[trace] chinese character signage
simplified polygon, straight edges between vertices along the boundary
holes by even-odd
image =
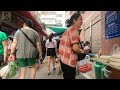
[[[106,39],[112,39],[110,38],[120,37],[120,11],[108,11],[105,15],[105,33]]]

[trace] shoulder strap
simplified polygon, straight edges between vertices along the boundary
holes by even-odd
[[[32,45],[36,48],[36,46],[28,36],[20,29],[20,30],[26,38],[30,41]]]
[[[81,49],[84,49],[84,46],[83,48],[81,41],[79,44],[81,47]]]

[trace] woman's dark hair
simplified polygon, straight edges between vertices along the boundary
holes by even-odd
[[[81,16],[79,12],[76,12],[76,14],[75,12],[67,22],[67,27],[69,27],[73,24],[73,20],[76,20]]]
[[[33,28],[33,24],[32,20],[28,19],[25,19],[24,21],[26,25],[30,27],[31,28]]]
[[[54,34],[52,32],[49,37],[49,42],[51,42]]]
[[[90,43],[91,42],[87,41],[85,42],[85,46],[89,45]]]

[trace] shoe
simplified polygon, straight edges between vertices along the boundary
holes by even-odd
[[[50,71],[48,71],[48,75],[50,75]]]
[[[62,70],[59,70],[57,74],[58,75],[62,73]]]
[[[58,61],[56,58],[55,62],[57,63]]]
[[[55,71],[56,69],[54,66],[53,70]]]

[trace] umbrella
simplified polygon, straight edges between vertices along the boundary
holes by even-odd
[[[64,31],[68,28],[66,27],[53,26],[49,26],[46,28],[49,28],[55,32],[56,33],[61,33],[66,32]]]
[[[51,33],[55,34],[57,32],[55,32],[51,29],[50,28],[46,28],[46,32],[49,36]]]

